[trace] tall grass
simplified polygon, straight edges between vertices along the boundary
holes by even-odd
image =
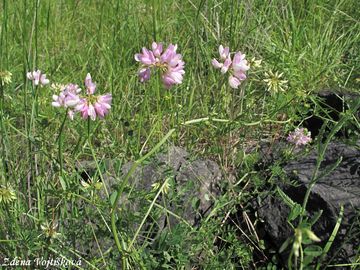
[[[9,70],[13,75],[11,84],[1,86],[0,130],[1,142],[0,185],[10,184],[16,191],[17,200],[10,204],[0,204],[0,256],[28,258],[56,255],[68,258],[83,258],[83,269],[117,269],[119,257],[115,243],[122,253],[123,263],[132,269],[158,267],[173,269],[187,269],[193,260],[206,269],[220,269],[225,261],[231,267],[246,267],[252,263],[250,258],[237,263],[232,260],[234,256],[248,258],[251,249],[260,249],[260,242],[250,248],[241,238],[238,242],[234,233],[229,233],[223,242],[238,243],[235,249],[216,250],[213,245],[219,233],[218,228],[227,212],[234,211],[236,201],[245,202],[248,197],[234,198],[231,190],[223,196],[230,208],[222,208],[223,202],[215,202],[220,209],[214,219],[209,219],[199,228],[190,230],[193,254],[205,254],[202,259],[193,258],[188,254],[186,244],[176,237],[184,237],[182,226],[173,230],[153,253],[152,241],[137,242],[138,231],[120,227],[132,220],[114,204],[126,187],[120,168],[128,160],[140,160],[176,127],[176,132],[168,137],[169,142],[182,146],[196,155],[208,156],[220,163],[225,174],[236,173],[238,167],[251,168],[251,156],[246,158],[245,149],[260,141],[271,141],[284,135],[307,109],[310,102],[308,95],[326,88],[341,89],[358,92],[357,77],[359,73],[359,0],[289,1],[229,1],[208,0],[78,1],[60,0],[10,1],[2,0],[0,4],[0,71]],[[43,70],[53,82],[66,84],[72,82],[83,86],[83,78],[90,71],[101,93],[110,92],[113,96],[113,108],[105,120],[88,123],[79,119],[64,122],[64,111],[55,110],[51,105],[53,90],[49,87],[34,87],[26,78],[25,73],[36,68]],[[178,44],[178,51],[184,56],[186,75],[183,84],[170,90],[163,89],[159,80],[155,79],[146,84],[139,83],[137,76],[138,66],[133,57],[143,47],[149,47],[154,40]],[[263,59],[261,68],[251,70],[241,90],[233,90],[228,87],[226,78],[211,67],[211,58],[216,57],[219,43],[230,46],[232,51],[241,50],[249,58]],[[95,176],[99,176],[107,193],[104,199],[84,192],[79,182],[80,176],[75,164],[85,160],[96,161]],[[269,70],[283,72],[290,85],[285,94],[270,96],[263,81],[265,72]],[[117,161],[115,176],[121,188],[116,194],[105,176],[108,172],[104,162],[107,158]],[[47,221],[60,224],[57,230],[63,235],[57,240],[45,235],[40,225]],[[102,233],[110,237],[113,233],[116,241],[102,247],[94,228],[93,220],[100,221]],[[89,258],[79,248],[78,241],[97,243],[97,257]],[[171,257],[165,264],[155,266],[155,255]],[[142,220],[151,204],[139,193],[137,199],[148,203],[140,214]],[[163,212],[153,201],[151,205],[159,213]]]

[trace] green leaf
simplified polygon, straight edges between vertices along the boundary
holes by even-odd
[[[316,257],[321,255],[323,251],[321,247],[316,245],[311,245],[309,246],[308,246],[304,249],[304,253],[307,255],[314,257]]]
[[[314,256],[306,255],[304,258],[303,263],[304,269],[312,269],[314,268],[309,268],[310,266],[313,262],[315,257]]]
[[[287,195],[278,187],[276,187],[276,190],[284,202],[286,204],[291,208],[295,207],[296,203]]]
[[[66,191],[67,187],[66,183],[62,176],[59,176],[60,183],[62,187],[63,190]]]
[[[288,221],[290,221],[294,220],[301,214],[302,210],[302,206],[299,204],[295,202],[286,194],[278,187],[276,189],[278,193],[284,202],[284,203],[290,207],[290,213],[288,217]]]
[[[323,212],[322,208],[321,210],[317,211],[314,215],[309,222],[309,227],[312,227],[318,220],[321,216]]]
[[[288,221],[292,221],[296,219],[301,213],[302,212],[302,208],[300,204],[295,203],[295,205],[291,208],[290,213],[288,217]]]
[[[199,208],[200,204],[200,199],[199,199],[195,197],[194,197],[191,202],[192,207],[195,211],[196,210]]]
[[[340,158],[338,158],[336,162],[326,167],[324,171],[315,179],[317,180],[323,178],[327,176],[337,168],[341,162],[343,158],[341,155]]]
[[[326,255],[330,249],[332,245],[340,227],[341,222],[343,217],[344,212],[344,208],[341,204],[339,216],[336,223],[331,235],[330,236],[330,237],[324,248],[324,250],[320,261],[324,260],[324,259]],[[320,264],[318,264],[316,268],[316,269],[320,269]]]
[[[112,206],[115,202],[115,200],[117,196],[117,191],[114,191],[110,196],[110,202]]]
[[[282,253],[289,245],[292,238],[293,237],[290,237],[286,239],[286,240],[281,246],[279,250],[279,253]]]

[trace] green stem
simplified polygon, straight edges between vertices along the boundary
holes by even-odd
[[[90,131],[91,121],[90,117],[88,117],[87,122],[87,134],[88,142],[90,139]]]
[[[60,167],[60,173],[63,178],[63,148],[62,150],[63,142],[63,137],[62,135],[64,128],[67,117],[67,115],[68,109],[65,114],[64,118],[60,127],[58,138],[57,137],[58,143],[58,156]]]
[[[4,92],[3,87],[0,80],[0,90],[1,94],[0,109],[0,122],[1,138],[0,142],[2,150],[2,158],[1,158],[3,165],[3,171],[6,172],[5,167],[6,169],[6,156],[5,137],[5,132],[3,124],[3,120],[4,108],[3,110],[4,102]],[[0,79],[1,81],[1,77]]]

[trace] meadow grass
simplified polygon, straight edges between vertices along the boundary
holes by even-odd
[[[59,256],[70,259],[79,258],[83,259],[81,269],[117,269],[121,261],[130,269],[248,269],[257,265],[251,254],[255,250],[261,254],[264,266],[268,262],[255,231],[245,232],[222,222],[241,205],[245,205],[268,183],[253,170],[258,155],[247,151],[255,145],[284,138],[314,107],[314,94],[324,89],[333,89],[359,93],[360,56],[359,1],[354,0],[288,1],[221,1],[217,0],[69,1],[65,0],[19,1],[2,0],[0,4],[0,71],[9,70],[12,74],[12,82],[1,86],[1,152],[0,176],[2,185],[11,185],[17,198],[10,204],[2,204],[0,208],[0,257],[17,257],[26,258]],[[149,199],[143,192],[135,193],[134,198],[146,203],[136,217],[126,214],[126,209],[117,209],[113,199],[128,190],[120,169],[128,161],[143,161],[152,150],[161,151],[167,143],[185,147],[192,155],[210,158],[220,164],[225,176],[233,175],[242,185],[233,185],[224,177],[224,193],[215,204],[215,213],[196,229],[181,220],[179,227],[165,230],[154,246],[152,239],[138,240],[140,227],[134,230],[130,223],[139,224],[149,215],[162,215],[164,206],[156,205],[155,195]],[[65,111],[50,106],[54,90],[49,87],[34,87],[25,74],[36,68],[43,70],[52,83],[76,83],[82,87],[85,75],[90,72],[100,93],[111,93],[113,97],[111,112],[101,121],[85,121],[79,118],[72,121],[66,118]],[[183,83],[169,90],[163,88],[160,81],[155,78],[144,84],[139,82],[137,74],[139,67],[133,56],[144,47],[150,47],[153,41],[177,44],[185,62],[185,75]],[[211,59],[218,56],[217,48],[221,44],[229,46],[232,51],[242,51],[249,60],[253,58],[262,60],[261,67],[252,67],[248,73],[248,78],[238,90],[229,89],[226,77],[211,66]],[[77,161],[96,161],[96,174],[102,181],[107,200],[100,199],[95,189],[92,193],[84,193],[76,167]],[[288,81],[286,91],[278,94],[267,91],[265,71],[283,72],[283,79]],[[109,159],[117,161],[118,194],[114,192],[104,176],[108,173],[104,161]],[[118,237],[119,251],[114,241],[104,249],[91,220],[99,220],[105,235]],[[97,243],[97,256],[90,258],[77,250],[76,241]],[[59,238],[51,238],[41,226],[46,222],[57,221]],[[174,194],[168,199],[175,204],[179,198]]]

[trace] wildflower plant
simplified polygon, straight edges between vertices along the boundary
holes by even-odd
[[[90,177],[89,181],[81,180],[81,182],[80,182],[84,189],[86,190],[90,189],[91,190],[100,190],[102,187],[103,183],[98,179],[94,180],[91,178]]]
[[[66,108],[67,113],[67,117],[73,120],[76,112],[80,113],[83,119],[94,120],[98,117],[98,118],[102,118],[109,113],[111,107],[112,95],[108,93],[104,95],[95,95],[96,88],[96,84],[92,80],[90,73],[88,73],[85,79],[86,94],[84,96],[80,96],[81,90],[78,85],[72,83],[68,84],[61,90],[59,94],[52,96],[52,106],[59,108],[61,107]],[[57,141],[58,141],[58,155],[61,175],[63,176],[63,165],[62,142],[62,135],[65,123],[66,117],[65,117],[61,125]],[[88,139],[90,136],[90,122],[88,122]],[[54,85],[53,88],[56,88],[60,85]]]
[[[163,44],[154,42],[152,44],[152,49],[150,50],[144,47],[142,49],[142,53],[135,54],[135,60],[142,64],[141,68],[138,73],[140,82],[145,82],[149,80],[152,72],[156,70],[160,71],[160,76],[163,83],[164,87],[168,89],[177,84],[181,84],[183,80],[183,76],[185,73],[184,69],[185,63],[182,59],[182,55],[177,53],[177,45],[170,44],[164,52],[163,49]]]
[[[53,99],[52,106],[59,107],[70,108],[68,111],[68,116],[72,121],[76,112],[80,113],[83,119],[87,119],[96,120],[97,117],[102,118],[109,113],[111,107],[112,95],[108,93],[104,95],[95,95],[96,88],[96,84],[92,80],[90,73],[88,73],[85,79],[86,95],[82,96],[80,95],[81,89],[78,85],[72,83],[68,84],[62,89],[58,95],[53,95],[52,98]]]

